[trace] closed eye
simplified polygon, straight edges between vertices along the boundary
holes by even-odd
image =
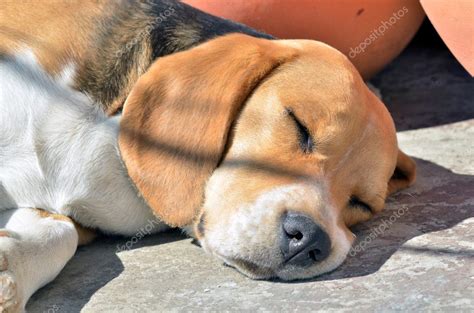
[[[299,136],[299,144],[302,151],[307,154],[312,153],[314,148],[314,143],[310,133],[309,132],[306,126],[303,125],[291,109],[287,108],[286,110],[291,119],[293,120],[297,127],[298,132]]]
[[[367,212],[373,214],[373,210],[372,210],[371,206],[362,201],[357,197],[352,195],[349,201],[349,206],[352,208],[357,208]]]

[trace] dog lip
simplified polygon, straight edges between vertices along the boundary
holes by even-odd
[[[290,263],[282,261],[276,266],[271,268],[262,266],[257,264],[257,263],[239,258],[232,258],[219,256],[224,260],[224,264],[230,267],[234,268],[245,275],[253,279],[281,279],[277,273],[289,266],[293,268],[303,270],[308,268],[310,266],[296,266]],[[312,275],[307,277],[308,279],[318,275]]]
[[[215,251],[208,251],[205,244],[201,246],[209,252],[223,261],[224,265],[231,267],[248,277],[252,279],[261,280],[266,280],[281,279],[285,281],[310,279],[327,273],[328,272],[310,274],[304,277],[302,277],[296,273],[290,275],[286,274],[282,276],[279,274],[282,272],[288,273],[288,269],[290,272],[299,271],[306,271],[316,263],[311,262],[309,266],[296,265],[291,262],[287,262],[281,258],[280,262],[271,267],[266,267],[258,264],[258,263],[238,257],[225,256]],[[331,247],[331,253],[333,250]]]
[[[306,271],[312,266],[300,266],[282,261],[277,265],[273,267],[265,267],[251,261],[236,257],[225,257],[218,254],[214,254],[223,260],[225,266],[232,267],[249,278],[257,280],[281,280],[285,281],[313,279],[313,278],[330,273],[338,268],[339,265],[327,271],[322,272],[318,272],[311,274]],[[308,274],[302,276],[300,275],[299,271],[304,271]]]
[[[287,265],[291,265],[296,266],[303,269],[309,268],[311,266],[315,264],[315,263],[311,258],[307,258],[304,255],[299,254],[292,256],[292,257],[285,261],[283,265],[285,266]],[[306,258],[305,262],[303,263],[305,264],[296,265],[297,262],[299,258]]]
[[[228,260],[224,262],[230,266],[235,268],[239,271],[253,279],[270,279],[276,277],[275,273],[273,269],[260,266],[255,263],[250,261],[237,258],[225,258]]]

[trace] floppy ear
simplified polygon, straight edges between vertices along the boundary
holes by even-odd
[[[229,130],[246,99],[260,81],[274,69],[296,55],[296,51],[272,41],[234,34],[215,39],[190,50],[159,59],[151,67],[137,82],[125,103],[120,127],[119,142],[120,151],[129,175],[143,197],[156,215],[166,223],[173,226],[182,226],[191,223],[196,216],[201,206],[206,182],[220,161],[226,145]]]
[[[407,187],[413,184],[416,178],[416,165],[415,161],[404,153],[399,149],[398,152],[397,163],[396,168],[389,182],[388,187],[388,194],[390,194]]]

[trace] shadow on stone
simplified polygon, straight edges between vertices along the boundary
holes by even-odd
[[[102,236],[90,245],[79,247],[75,255],[68,263],[55,280],[35,293],[28,303],[27,312],[79,312],[88,302],[95,292],[120,275],[123,271],[124,267],[117,253],[122,253],[125,251],[119,252],[119,247],[123,247],[130,238],[118,237],[110,237]],[[130,250],[141,248],[148,246],[153,246],[175,242],[187,238],[180,233],[182,232],[174,230],[154,235],[147,236],[133,244]]]

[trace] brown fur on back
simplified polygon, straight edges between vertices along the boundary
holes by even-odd
[[[28,1],[10,1],[3,3],[0,12],[0,53],[11,53],[26,46],[32,49],[48,72],[57,75],[67,64],[74,64],[76,71],[75,88],[88,94],[111,114],[120,109],[134,84],[156,58],[187,49],[215,37],[232,32],[240,32],[259,37],[272,38],[245,26],[204,13],[178,1],[166,0],[131,1],[117,0],[67,0],[35,5]]]

